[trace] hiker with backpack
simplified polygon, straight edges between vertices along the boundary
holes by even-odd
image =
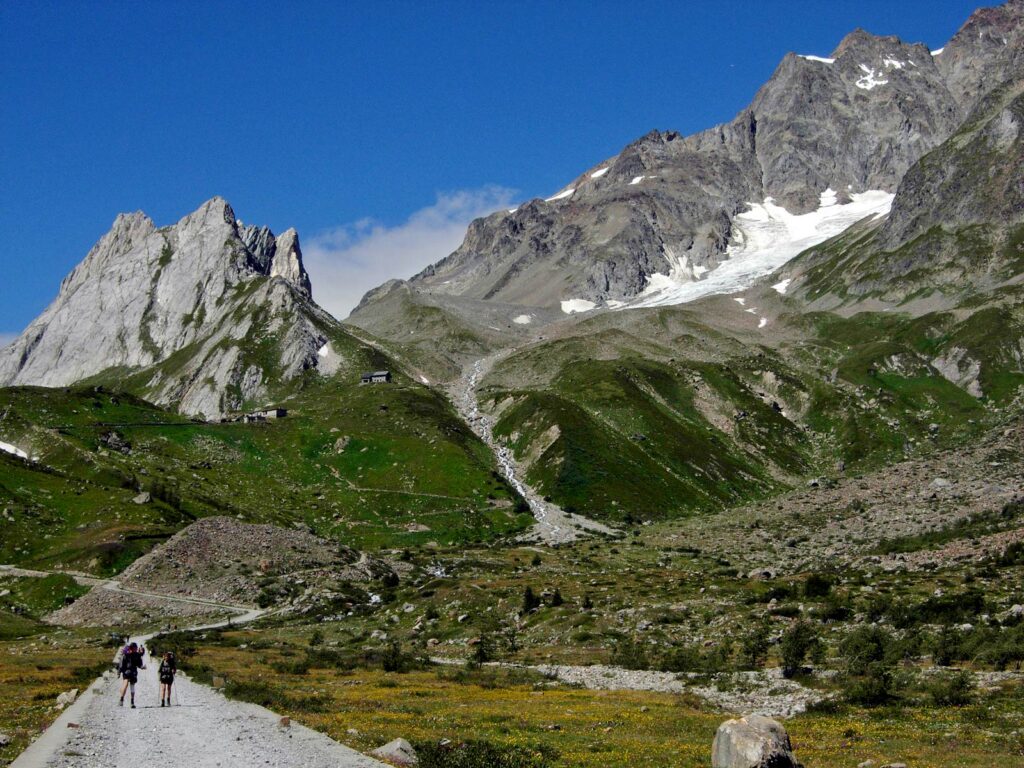
[[[171,706],[171,693],[172,687],[176,673],[176,661],[174,655],[171,651],[167,651],[163,655],[158,671],[160,687],[161,707],[167,706]]]
[[[145,669],[144,658],[146,648],[140,648],[135,642],[131,642],[121,655],[119,673],[124,681],[121,688],[119,706],[123,706],[126,691],[130,686],[131,696],[131,708],[136,708],[135,701],[135,688],[138,678],[138,669]]]

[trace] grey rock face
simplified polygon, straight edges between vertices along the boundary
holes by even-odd
[[[948,87],[965,112],[972,110],[990,90],[1024,70],[1024,0],[1011,0],[1000,6],[980,9],[974,12],[957,33],[935,58],[936,64],[945,77]]]
[[[880,241],[886,248],[892,248],[933,227],[940,226],[949,229],[996,221],[1010,226],[1024,222],[1024,67],[1016,80],[994,90],[982,101],[959,132],[949,141],[925,158],[907,173],[897,192],[890,215],[880,234]]]
[[[994,89],[983,98],[953,136],[915,163],[902,178],[887,219],[831,244],[826,243],[807,251],[779,272],[794,284],[789,294],[811,299],[820,307],[856,302],[868,297],[898,304],[915,295],[929,295],[928,307],[952,306],[971,292],[988,291],[1019,279],[1021,254],[1016,234],[1024,224],[1024,71]],[[930,361],[937,372],[976,396],[983,393],[977,380],[979,365],[952,341],[950,347]],[[1005,355],[1016,356],[1014,348],[1007,348]]]
[[[532,200],[512,212],[500,212],[472,222],[462,245],[454,253],[411,279],[408,286],[421,293],[540,307],[555,307],[563,299],[627,300],[642,292],[655,272],[699,279],[700,272],[720,265],[733,235],[732,220],[747,204],[770,197],[796,214],[817,208],[821,193],[831,187],[845,203],[849,194],[877,188],[893,193],[905,173],[919,158],[949,138],[979,99],[979,92],[1020,70],[1024,0],[1015,0],[1002,8],[978,11],[938,57],[924,46],[858,30],[845,37],[827,60],[788,54],[748,107],[732,121],[686,138],[674,132],[651,132],[606,161],[584,173],[551,200]],[[369,303],[388,292],[369,292],[360,308],[364,316]]]
[[[280,371],[286,378],[316,364],[316,349],[322,340],[308,316],[323,312],[310,303],[310,281],[303,267],[297,233],[290,229],[277,239],[268,229],[242,226],[225,200],[215,197],[173,226],[159,229],[142,213],[118,215],[112,228],[62,283],[57,299],[0,356],[0,385],[65,386],[115,368],[128,372],[161,364],[176,353],[189,350],[174,372],[156,371],[148,386],[152,398],[163,403],[179,403],[184,412],[214,415],[231,406],[223,397],[227,388],[239,388],[243,400],[257,395],[263,385],[261,372],[243,364],[240,341],[255,330],[282,337]]]
[[[714,739],[712,750],[712,768],[800,768],[800,764],[793,755],[790,740],[784,727],[773,719],[759,715],[751,715],[743,718],[727,720],[719,727]]]

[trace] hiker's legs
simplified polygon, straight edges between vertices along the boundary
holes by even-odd
[[[135,695],[136,681],[132,679],[129,684],[130,685],[131,701],[131,705],[134,709],[135,705]]]
[[[124,678],[121,688],[120,695],[120,700],[123,704],[124,696],[129,684],[128,678]]]

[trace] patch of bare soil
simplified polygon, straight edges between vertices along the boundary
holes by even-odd
[[[212,517],[195,522],[130,565],[116,582],[98,585],[83,597],[46,618],[52,623],[84,626],[143,625],[158,622],[188,623],[189,618],[223,617],[258,604],[290,611],[304,612],[338,604],[342,606],[356,599],[346,585],[378,579],[394,571],[382,561],[362,554],[349,547],[316,536],[308,531],[245,523],[229,517]]]
[[[247,524],[228,517],[212,517],[197,521],[130,565],[118,579],[123,588],[251,606],[259,590],[259,583],[269,577],[305,576],[307,581],[325,572],[337,580],[366,581],[383,575],[388,568],[374,559],[363,557],[354,549],[319,537],[305,530],[280,528],[272,525]]]
[[[172,600],[159,597],[112,590],[102,586],[97,586],[70,605],[62,608],[46,617],[48,623],[66,626],[142,626],[173,623],[195,623],[207,620],[213,621],[235,613],[217,605]]]

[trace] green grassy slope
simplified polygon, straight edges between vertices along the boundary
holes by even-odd
[[[38,463],[0,453],[0,506],[6,513],[5,535],[0,543],[0,561],[41,566],[62,564],[100,573],[115,572],[162,539],[197,517],[223,513],[282,525],[305,524],[317,532],[357,546],[397,546],[432,541],[482,540],[523,528],[530,521],[514,512],[511,490],[494,474],[491,455],[458,419],[442,396],[399,375],[391,386],[362,387],[350,379],[320,377],[283,404],[291,410],[288,417],[275,422],[214,424],[192,421],[129,396],[94,388],[63,389],[15,388],[0,390],[0,430],[7,441],[30,448]],[[140,490],[152,494],[149,504],[133,503]]]
[[[1019,396],[1024,383],[1022,303],[1007,292],[989,306],[912,317],[888,312],[863,313],[847,318],[821,311],[778,318],[774,346],[753,345],[741,336],[694,325],[692,308],[662,308],[645,317],[623,318],[622,312],[594,319],[595,332],[536,344],[504,360],[485,381],[481,393],[485,407],[496,414],[495,434],[508,441],[536,488],[564,507],[608,520],[656,519],[717,510],[767,496],[821,474],[862,471],[908,456],[963,443],[979,433]],[[617,320],[619,329],[603,327]]]

